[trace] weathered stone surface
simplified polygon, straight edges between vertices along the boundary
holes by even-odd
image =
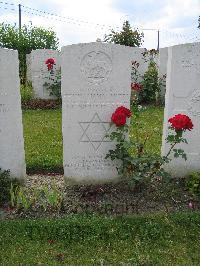
[[[164,47],[166,48],[161,48],[159,51],[159,58],[158,62],[159,70],[159,77],[162,78],[164,77],[162,76],[167,74],[167,69],[168,53],[168,47]],[[162,84],[164,85],[161,88],[161,98],[164,99],[165,97],[166,88],[166,84]]]
[[[5,49],[0,48],[0,97],[1,95],[0,102],[0,168],[4,170],[10,170],[11,176],[19,178],[25,178],[25,162],[24,145],[22,123],[21,101],[20,94],[19,71],[18,55],[17,51]]]
[[[56,74],[60,67],[60,52],[56,50],[44,49],[36,49],[38,50],[33,50],[30,55],[27,56],[27,64],[28,70],[27,68],[27,73],[28,81],[29,79],[32,83],[33,88],[34,92],[36,98],[45,99],[52,99],[56,97],[52,96],[51,95],[50,97],[49,92],[45,86],[44,87],[45,82],[49,82],[48,77],[50,76],[46,66],[45,61],[49,58],[54,58],[56,62],[56,64],[54,67],[54,75],[52,75],[52,78],[54,78]]]
[[[147,71],[148,67],[148,62],[145,61],[143,54],[145,51],[145,49],[144,48],[132,47],[127,47],[127,50],[128,48],[130,53],[131,59],[132,62],[137,61],[135,62],[139,63],[138,72],[141,76]],[[142,80],[142,79],[140,76],[137,81],[137,82],[141,82]],[[132,76],[132,81],[136,81],[134,79],[134,76]]]
[[[188,115],[192,120],[195,128],[190,132],[185,132],[184,135],[188,141],[189,144],[181,144],[180,147],[185,150],[188,160],[178,159],[173,158],[172,162],[165,168],[175,176],[183,176],[192,171],[200,170],[200,43],[195,43],[193,44],[188,44],[173,46],[168,49],[168,58],[167,79],[165,101],[166,102],[164,118],[164,129],[163,138],[162,153],[165,154],[168,152],[169,146],[165,141],[168,131],[168,118],[176,114],[181,113]]]
[[[62,112],[64,155],[64,173],[66,178],[79,182],[84,181],[92,181],[99,182],[111,180],[117,177],[116,164],[105,158],[108,150],[114,148],[114,144],[110,142],[106,135],[112,131],[110,123],[112,114],[118,106],[122,106],[130,107],[131,60],[130,48],[124,46],[101,43],[92,43],[67,46],[63,47],[61,53],[62,83]]]
[[[27,54],[26,57],[26,65],[27,69],[26,74],[27,81],[32,82],[31,71],[31,54]]]

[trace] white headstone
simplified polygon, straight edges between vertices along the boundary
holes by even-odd
[[[31,71],[31,54],[27,54],[26,57],[26,68],[27,66],[26,75],[27,81],[32,82]]]
[[[168,53],[168,47],[164,47],[166,48],[161,48],[159,51],[159,64],[158,62],[159,70],[159,77],[162,78],[164,77],[162,76],[167,74],[167,69]],[[166,87],[164,83],[163,86],[161,88],[161,98],[164,99],[166,90]]]
[[[129,47],[131,55],[131,59],[133,63],[135,60],[138,64],[139,62],[139,67],[137,69],[139,75],[137,76],[137,80],[135,79],[135,75],[132,74],[132,82],[139,82],[139,83],[143,81],[143,77],[145,73],[148,69],[148,67],[151,61],[154,61],[157,67],[158,67],[159,57],[157,53],[151,56],[147,49],[143,48],[133,47]],[[147,52],[146,56],[144,56],[144,53]],[[133,71],[132,72],[133,74]]]
[[[167,154],[169,146],[165,141],[168,131],[168,119],[176,114],[180,113],[188,115],[192,120],[195,128],[191,131],[185,132],[184,135],[188,141],[189,144],[181,144],[180,146],[186,153],[188,158],[186,162],[184,159],[177,159],[173,158],[172,162],[165,168],[175,176],[183,176],[192,171],[200,171],[200,43],[196,43],[194,44],[187,44],[174,46],[168,49],[168,57],[167,78],[165,102],[164,127],[162,150],[163,155]]]
[[[55,76],[58,71],[60,67],[60,52],[56,50],[42,49],[32,50],[30,57],[31,58],[27,57],[27,62],[29,62],[29,67],[27,71],[28,77],[32,78],[31,79],[35,97],[37,98],[44,99],[52,99],[56,97],[54,97],[49,95],[49,90],[44,86],[45,82],[49,82],[48,77],[50,76],[46,65],[45,62],[48,58],[54,58],[56,62],[56,64],[54,67],[54,73],[53,77]]]
[[[0,48],[0,97],[1,95],[0,102],[0,168],[4,170],[10,170],[11,176],[24,179],[25,175],[25,164],[24,143],[23,136],[22,119],[21,104],[20,91],[19,70],[18,53],[17,51]]]
[[[131,56],[131,60],[132,62],[137,61],[135,62],[139,63],[138,72],[140,75],[145,75],[143,74],[147,71],[148,67],[148,63],[150,62],[146,62],[144,58],[143,54],[145,51],[145,49],[143,48],[133,47],[129,47],[130,54]],[[142,81],[141,76],[137,81],[137,82],[141,82]],[[136,80],[131,80],[134,81]]]
[[[114,149],[114,144],[105,136],[112,131],[110,123],[112,114],[118,106],[122,106],[130,107],[131,61],[131,57],[129,48],[124,46],[111,44],[100,43],[96,43],[80,44],[63,47],[61,51],[62,85],[62,115],[64,154],[64,174],[66,178],[79,182],[84,181],[94,181],[99,182],[111,180],[117,177],[116,164],[104,158],[109,150]]]

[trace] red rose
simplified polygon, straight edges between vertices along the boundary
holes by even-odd
[[[138,83],[131,83],[131,89],[137,91],[138,92],[142,90],[142,85]]]
[[[122,126],[126,123],[126,119],[128,116],[128,119],[131,115],[131,111],[127,108],[123,106],[119,106],[121,107],[118,107],[112,115],[111,119],[113,123],[115,123],[116,126]]]
[[[168,120],[169,123],[171,123],[171,127],[177,131],[188,130],[194,129],[193,128],[193,124],[191,120],[187,115],[182,114],[178,114]]]
[[[116,112],[121,112],[125,114],[125,116],[129,118],[129,116],[130,118],[132,114],[130,110],[127,108],[123,106],[118,107],[115,111]]]
[[[112,115],[111,119],[113,123],[117,126],[121,126],[125,125],[126,121],[126,116],[124,112],[119,112],[121,111],[116,112],[116,110]]]
[[[53,69],[53,65],[51,64],[47,64],[48,71],[52,70]]]
[[[45,62],[46,65],[50,64],[54,65],[52,64],[55,64],[55,59],[53,58],[48,58]]]
[[[54,58],[50,58],[46,60],[45,63],[47,65],[48,71],[52,70],[53,68],[54,63],[55,65],[55,59]]]

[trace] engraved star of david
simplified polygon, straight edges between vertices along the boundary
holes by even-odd
[[[106,122],[102,121],[97,113],[95,113],[91,120],[87,122],[79,122],[79,124],[83,132],[79,141],[82,142],[90,143],[96,152],[102,143],[106,142],[110,142],[110,141],[106,136],[110,130],[112,126],[111,126],[110,122]]]

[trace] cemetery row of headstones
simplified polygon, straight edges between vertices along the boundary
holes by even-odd
[[[114,146],[105,136],[111,131],[110,118],[116,107],[123,105],[129,109],[130,105],[131,60],[139,61],[139,48],[134,48],[111,44],[99,43],[90,43],[66,46],[62,48],[61,54],[57,59],[60,63],[62,70],[62,122],[64,165],[64,174],[66,178],[79,182],[103,181],[115,179],[117,175],[115,163],[104,158],[108,151]],[[188,161],[173,159],[168,168],[169,172],[176,176],[184,175],[193,170],[200,170],[200,143],[199,139],[200,133],[200,74],[199,53],[200,44],[186,44],[163,49],[159,60],[165,61],[168,56],[167,73],[167,84],[162,151],[164,155],[167,151],[168,145],[165,140],[168,132],[168,118],[177,113],[184,113],[192,118],[194,125],[194,131],[188,135],[189,144],[185,147],[188,157]],[[0,75],[1,79],[0,88],[1,99],[0,108],[0,168],[10,170],[12,176],[19,178],[25,178],[25,162],[21,107],[20,102],[18,56],[16,51],[0,48]],[[50,51],[47,56],[41,55],[37,57],[38,51],[33,51],[29,59],[31,65],[35,72],[31,71],[31,79],[39,87],[45,67],[44,60],[53,55]],[[166,70],[166,66],[159,70],[163,74]]]
[[[33,88],[35,98],[44,99],[52,99],[53,97],[54,96],[50,96],[48,89],[44,85],[45,83],[50,81],[48,79],[49,75],[45,61],[49,58],[54,58],[56,63],[54,67],[54,75],[56,75],[57,71],[60,67],[60,52],[56,50],[42,49],[36,49],[38,50],[33,50],[31,53],[26,55],[27,73],[27,80],[29,83],[30,81]]]
[[[58,72],[61,66],[60,52],[56,50],[42,49],[33,50],[29,55],[28,53],[26,57],[27,69],[27,79],[32,85],[34,93],[34,98],[47,99],[53,99],[54,97],[50,94],[47,86],[44,86],[45,82],[49,82],[49,77],[54,79]],[[139,72],[141,76],[147,71],[149,62],[150,59],[146,60],[143,55],[146,49],[140,48],[131,48],[129,49],[131,60],[139,63],[138,73]],[[166,74],[166,66],[167,58],[164,52],[164,57],[162,56],[165,49],[160,49],[161,57],[161,62],[163,66],[161,74],[162,75]],[[49,58],[53,58],[55,60],[55,64],[53,67],[53,71],[50,75],[47,67],[44,62]],[[158,59],[158,55],[155,55],[154,61],[159,65]],[[164,95],[165,88],[163,86],[162,91],[163,89],[162,95]]]

